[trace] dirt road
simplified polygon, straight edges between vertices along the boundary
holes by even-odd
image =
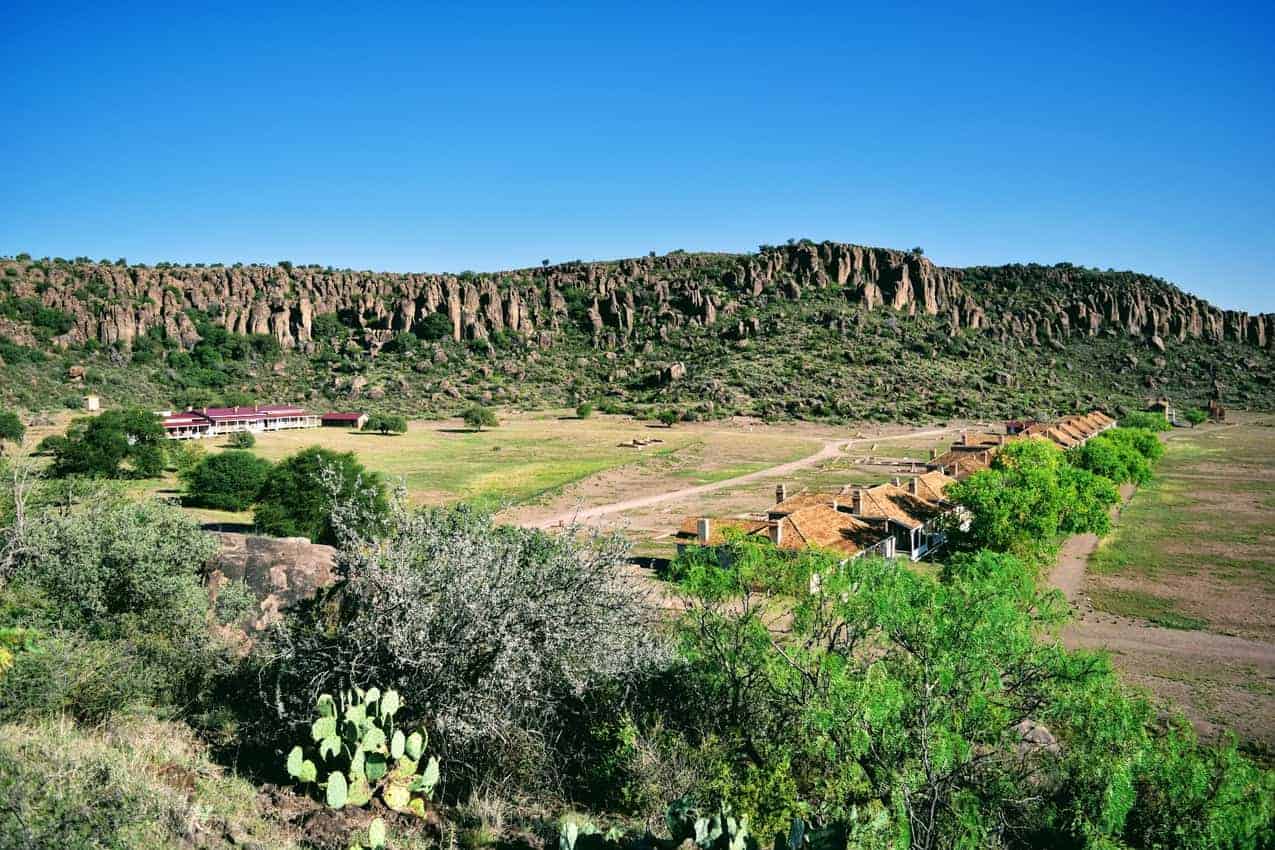
[[[1065,541],[1060,550],[1057,562],[1049,577],[1050,583],[1062,591],[1069,602],[1075,604],[1079,598],[1084,585],[1085,572],[1089,556],[1096,548],[1099,542],[1097,535],[1090,533],[1073,536]],[[1131,484],[1125,484],[1120,487],[1121,502],[1111,510],[1113,526],[1118,518],[1121,510],[1137,489]]]
[[[799,459],[734,477],[701,485],[671,490],[592,507],[579,506],[572,510],[541,519],[533,523],[533,527],[548,528],[572,523],[589,524],[589,521],[615,514],[648,507],[666,502],[698,497],[708,493],[749,483],[758,480],[789,475],[794,472],[837,457],[848,448],[858,445],[944,435],[960,430],[951,427],[924,431],[915,431],[892,435],[828,441],[815,453]]]

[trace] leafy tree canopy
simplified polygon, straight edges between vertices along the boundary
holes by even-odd
[[[95,417],[79,419],[72,424],[64,438],[51,442],[47,447],[54,455],[53,474],[60,477],[75,475],[105,478],[134,477],[146,478],[158,476],[163,471],[165,434],[159,416],[139,408],[106,411]]]
[[[387,515],[388,503],[381,477],[363,467],[352,452],[341,453],[315,446],[284,459],[270,471],[259,493],[254,518],[258,531],[281,537],[305,537],[315,542],[333,544],[339,542],[332,518],[334,507],[338,504],[354,506],[374,519]]]
[[[3,451],[3,442],[21,443],[25,434],[25,428],[19,416],[15,413],[8,411],[0,411],[0,451]]]
[[[407,431],[408,424],[406,418],[400,415],[392,414],[373,414],[369,418],[364,430],[379,432],[384,435],[391,434],[401,434]]]
[[[465,410],[462,417],[464,422],[475,430],[480,431],[485,427],[495,427],[499,425],[499,421],[494,410],[482,405],[474,405]]]
[[[256,499],[272,468],[270,462],[248,451],[231,450],[206,457],[186,475],[187,502],[193,505],[228,511],[245,511]]]

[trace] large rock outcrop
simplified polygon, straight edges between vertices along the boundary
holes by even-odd
[[[206,579],[210,595],[215,602],[217,594],[227,581],[244,581],[256,598],[257,608],[241,625],[247,634],[259,632],[278,620],[283,609],[315,596],[319,590],[337,582],[335,549],[330,546],[315,544],[304,538],[275,538],[221,532],[217,535],[222,547],[208,565]]]
[[[568,323],[590,334],[596,348],[620,348],[667,338],[673,328],[700,328],[735,335],[747,333],[743,321],[723,321],[741,309],[774,300],[799,299],[814,291],[835,292],[862,308],[941,317],[955,330],[970,328],[1036,345],[1107,332],[1168,340],[1236,341],[1267,349],[1275,347],[1275,316],[1219,309],[1159,279],[1131,273],[1101,273],[1067,265],[954,269],[937,266],[919,254],[839,243],[805,241],[764,248],[754,255],[675,253],[607,262],[576,262],[486,274],[455,275],[382,273],[303,266],[123,266],[100,263],[0,261],[14,297],[32,299],[71,316],[71,329],[53,340],[61,345],[92,340],[124,350],[155,327],[188,348],[199,340],[194,317],[214,321],[239,334],[270,334],[286,349],[311,349],[317,317],[332,314],[360,333],[365,348],[375,351],[399,331],[410,331],[437,313],[456,340],[486,340],[497,334],[515,334],[548,346]],[[28,329],[18,322],[5,335],[21,339]]]

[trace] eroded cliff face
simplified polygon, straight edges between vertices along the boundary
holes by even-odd
[[[449,275],[382,273],[281,266],[154,267],[4,261],[0,266],[12,296],[34,298],[73,317],[73,328],[52,340],[61,346],[93,340],[123,349],[156,326],[188,347],[199,339],[189,311],[198,310],[235,333],[272,335],[287,349],[312,350],[315,317],[335,312],[374,351],[399,331],[410,331],[435,313],[445,316],[454,339],[486,339],[494,333],[514,333],[547,347],[567,321],[584,325],[598,347],[621,348],[663,340],[674,327],[716,327],[719,333],[746,336],[758,330],[747,309],[777,299],[799,299],[812,290],[831,290],[863,308],[942,317],[954,331],[969,328],[1035,345],[1058,344],[1072,336],[1114,332],[1143,337],[1161,347],[1166,339],[1232,340],[1267,349],[1275,347],[1275,316],[1219,309],[1160,280],[1130,273],[1097,273],[1068,266],[1012,266],[963,270],[939,267],[923,257],[899,251],[837,243],[802,243],[773,247],[751,255],[677,253],[607,262],[575,263],[486,274]],[[26,329],[11,322],[8,337],[22,338]]]

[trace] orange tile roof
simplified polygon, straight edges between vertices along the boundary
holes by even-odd
[[[787,515],[804,508],[821,505],[830,507],[836,504],[843,504],[847,503],[847,497],[843,494],[822,491],[808,491],[804,490],[788,497],[782,501],[771,506],[768,511],[769,515],[773,518],[778,516]]]
[[[894,520],[910,528],[919,527],[929,520],[946,512],[943,506],[911,494],[902,488],[888,483],[862,490],[862,501],[858,516],[870,518],[885,518]]]
[[[948,487],[952,484],[956,483],[956,479],[946,475],[941,470],[933,470],[916,476],[912,480],[916,481],[917,495],[929,501],[938,501],[944,499]]]
[[[807,546],[828,549],[849,555],[853,555],[872,546],[887,536],[884,531],[876,528],[860,519],[826,505],[814,505],[796,511],[780,519],[780,548],[802,548]]]

